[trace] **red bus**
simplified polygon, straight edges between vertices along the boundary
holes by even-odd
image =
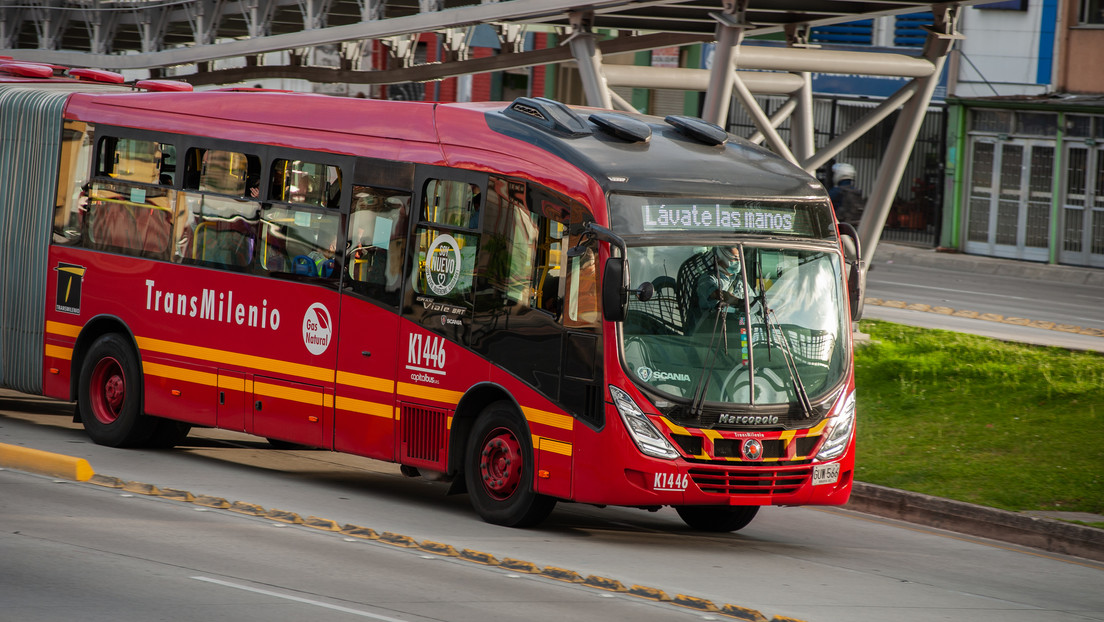
[[[811,176],[775,155],[693,117],[660,118],[573,107],[539,97],[504,103],[441,104],[366,100],[246,89],[178,93],[167,81],[111,86],[109,74],[5,68],[0,60],[1,232],[9,259],[4,269],[1,386],[75,402],[77,416],[95,443],[120,447],[173,447],[195,426],[236,430],[286,445],[326,449],[399,463],[404,473],[446,480],[490,523],[521,527],[542,521],[559,501],[656,509],[670,505],[695,530],[726,531],[743,528],[763,505],[844,504],[853,478],[855,411],[851,327],[860,299],[861,265],[842,251],[855,232],[836,223],[826,192]]]

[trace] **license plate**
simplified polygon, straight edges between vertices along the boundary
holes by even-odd
[[[812,485],[816,486],[820,485],[836,483],[839,479],[840,469],[839,463],[829,463],[831,464],[814,465],[812,475]]]

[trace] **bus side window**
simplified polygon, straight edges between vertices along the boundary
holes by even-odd
[[[184,188],[213,193],[250,199],[257,199],[259,194],[260,160],[257,156],[233,151],[196,148],[189,148],[186,156]]]
[[[422,220],[433,223],[472,229],[478,229],[482,199],[478,185],[450,180],[430,180],[426,183]]]
[[[272,200],[290,203],[310,205],[335,209],[340,206],[342,190],[342,177],[341,170],[335,166],[296,160],[277,159],[272,164],[270,196]]]
[[[87,211],[88,193],[88,184],[92,155],[92,127],[83,122],[68,120],[64,122],[53,227],[53,240],[54,244],[77,245],[82,243],[81,228]]]
[[[477,304],[481,311],[515,308],[519,305],[541,308],[540,289],[548,273],[537,265],[548,263],[537,258],[546,254],[541,249],[543,232],[548,228],[542,215],[531,210],[529,199],[528,185],[523,181],[492,176],[489,180],[486,200],[483,242],[483,249],[479,262],[479,289],[482,293]]]
[[[398,304],[402,264],[404,255],[410,197],[409,193],[354,185],[350,219],[348,225],[345,264],[351,286],[356,292],[394,305]]]
[[[155,141],[127,138],[104,137],[99,142],[97,177],[88,185],[87,210],[84,224],[87,234],[87,245],[92,248],[161,259],[169,259],[171,249],[172,217],[175,191],[160,185],[160,171],[164,162],[163,153],[173,150],[172,146]]]

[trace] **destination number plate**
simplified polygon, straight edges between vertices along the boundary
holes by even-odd
[[[838,481],[840,472],[840,465],[838,462],[828,464],[814,465],[812,475],[812,485],[816,486],[820,485],[836,483]]]

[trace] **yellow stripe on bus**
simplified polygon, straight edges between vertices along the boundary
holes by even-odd
[[[573,418],[569,416],[522,406],[522,410],[525,416],[528,421],[567,430],[573,430]]]
[[[47,356],[60,359],[71,360],[73,349],[50,344],[45,344],[44,349],[44,354]]]
[[[463,396],[462,392],[423,386],[409,383],[397,382],[397,393],[401,396],[425,399],[438,402],[456,405]]]
[[[570,457],[573,452],[573,448],[572,444],[546,437],[542,437],[537,435],[533,435],[533,444],[541,450],[559,454]]]
[[[56,335],[73,338],[77,338],[81,330],[81,326],[51,321],[47,321],[45,329],[47,333],[51,333]]]
[[[391,379],[386,379],[349,372],[337,371],[337,383],[352,387],[390,393],[394,391],[395,381]]]
[[[147,362],[142,363],[143,372],[147,375],[155,376],[210,386],[215,387],[219,386],[217,374],[188,369],[179,367]]]
[[[322,407],[333,407],[333,396],[319,392],[271,384],[259,381],[254,381],[254,394],[313,405],[319,405],[320,398]]]
[[[259,370],[269,373],[276,372],[322,382],[333,382],[334,370],[327,368],[307,365],[216,349],[183,344],[146,337],[135,337],[140,349],[187,358],[202,359],[215,363]]]
[[[336,404],[338,409],[353,412],[361,413],[382,418],[389,419],[393,418],[393,409],[391,405],[340,396],[336,396]]]

